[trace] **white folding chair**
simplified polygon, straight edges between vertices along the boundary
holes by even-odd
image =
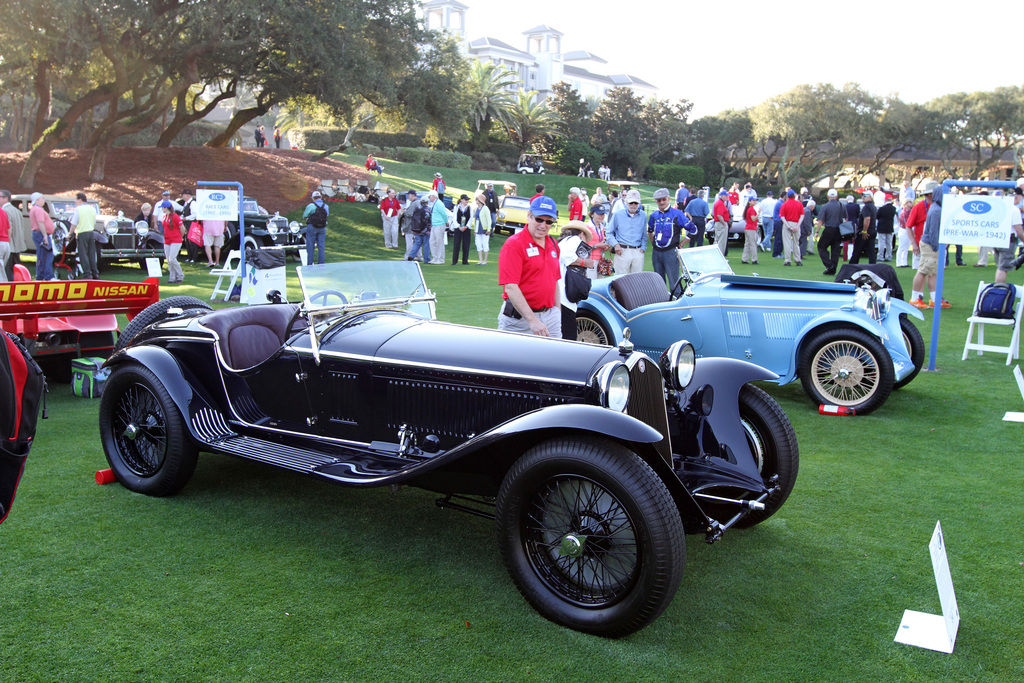
[[[1019,357],[1020,328],[1024,311],[1024,287],[1014,286],[1016,290],[1016,296],[1013,318],[1006,319],[978,316],[974,314],[978,307],[981,295],[986,284],[983,280],[979,285],[971,316],[967,318],[969,325],[968,334],[963,353],[962,360],[966,360],[971,350],[977,351],[977,355],[981,355],[986,351],[1007,354],[1006,366],[1010,366],[1012,360]],[[985,342],[985,325],[1012,328],[1009,342],[1005,345],[994,344]],[[975,332],[977,328],[977,339],[975,342]]]
[[[319,188],[320,192],[328,197],[332,197],[336,194],[332,186],[333,181],[329,179],[323,179]]]
[[[223,300],[227,301],[230,297],[230,294],[240,276],[241,258],[241,254],[240,250],[231,250],[228,255],[223,266],[219,268],[210,269],[210,273],[219,276],[211,295],[210,300],[217,298],[218,294],[223,294]],[[225,279],[229,279],[226,288],[222,288],[221,286]]]

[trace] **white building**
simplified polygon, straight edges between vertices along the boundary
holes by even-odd
[[[550,95],[555,84],[564,81],[577,90],[583,99],[603,97],[616,86],[630,87],[642,98],[657,96],[657,87],[633,75],[602,73],[607,62],[595,54],[582,50],[563,52],[563,33],[547,25],[540,25],[523,32],[525,38],[522,50],[493,37],[485,37],[468,40],[466,14],[469,8],[456,0],[428,0],[422,3],[423,13],[428,28],[447,30],[459,39],[461,49],[466,56],[506,67],[517,74],[525,89],[538,91],[541,101]]]

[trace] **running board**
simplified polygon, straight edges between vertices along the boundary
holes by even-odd
[[[338,458],[316,452],[246,436],[234,436],[218,440],[209,446],[217,452],[269,464],[292,471],[309,474],[322,467],[340,462]]]

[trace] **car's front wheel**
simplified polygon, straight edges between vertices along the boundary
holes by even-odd
[[[102,393],[99,414],[100,435],[106,458],[118,481],[130,490],[154,496],[166,496],[174,494],[187,484],[195,469],[199,453],[190,441],[181,415],[164,386],[152,371],[138,363],[127,363],[115,367]]]
[[[496,501],[496,524],[503,561],[518,589],[539,613],[553,622],[588,633],[609,637],[627,636],[651,623],[672,601],[685,567],[685,540],[681,517],[668,489],[649,465],[623,446],[599,439],[561,438],[539,444],[525,453],[506,474]]]
[[[576,319],[577,333],[577,341],[599,345],[610,345],[610,337],[605,327],[597,318],[586,312],[578,311]]]
[[[910,374],[894,384],[894,389],[899,389],[908,384],[917,376],[923,366],[925,354],[925,348],[922,334],[914,323],[910,321],[906,313],[900,315],[899,319],[904,342],[909,350],[914,369]]]
[[[891,357],[879,339],[862,330],[853,328],[833,328],[819,332],[805,343],[799,366],[799,374],[805,392],[815,403],[835,405],[853,409],[859,414],[868,414],[885,403],[894,386],[894,371]]]
[[[765,520],[782,507],[794,487],[799,467],[799,452],[795,432],[787,415],[773,398],[760,388],[747,384],[740,391],[739,398],[740,420],[763,481],[769,484],[775,476],[775,490],[766,500],[764,510],[750,512],[735,525],[740,528],[748,528]]]

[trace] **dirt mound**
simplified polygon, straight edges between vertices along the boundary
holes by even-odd
[[[255,197],[267,210],[284,212],[301,207],[323,179],[348,179],[366,182],[370,178],[364,168],[329,159],[312,163],[310,152],[271,148],[238,150],[230,148],[115,148],[110,152],[106,166],[106,179],[98,184],[88,180],[88,169],[91,153],[87,150],[57,150],[45,161],[37,178],[35,190],[47,194],[72,195],[80,190],[99,200],[102,210],[112,212],[120,210],[133,217],[141,204],[158,200],[162,190],[168,189],[176,199],[183,188],[196,187],[196,181],[232,181],[242,183],[246,195]],[[15,193],[27,192],[17,182],[28,153],[0,154],[0,187]]]

